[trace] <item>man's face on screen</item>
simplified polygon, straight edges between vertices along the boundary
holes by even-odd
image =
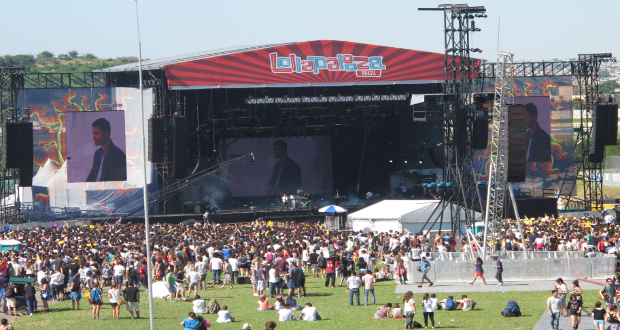
[[[537,115],[530,115],[530,114],[526,112],[526,127],[527,129],[531,129],[537,121]]]
[[[107,140],[109,136],[109,132],[105,131],[107,132],[102,131],[99,127],[92,127],[92,133],[94,142],[96,146],[100,146],[104,144]]]
[[[287,152],[278,146],[273,146],[273,151],[275,160],[276,159],[281,159],[286,153]]]

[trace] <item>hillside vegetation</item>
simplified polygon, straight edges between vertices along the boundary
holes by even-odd
[[[66,53],[56,55],[48,51],[43,51],[35,55],[24,54],[0,56],[0,66],[21,66],[25,67],[27,72],[36,72],[40,73],[51,72],[63,73],[76,72],[89,72],[95,70],[135,62],[139,61],[137,57],[133,56],[104,59],[100,59],[91,53],[81,54],[77,51],[73,50]]]

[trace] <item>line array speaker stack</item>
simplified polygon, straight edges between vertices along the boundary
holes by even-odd
[[[473,145],[474,149],[479,150],[483,150],[487,149],[488,143],[488,131],[489,123],[487,119],[477,119],[474,123],[474,138]]]
[[[21,187],[32,187],[33,171],[33,124],[30,122],[25,122],[23,123],[19,123],[20,143],[20,158],[19,183]]]
[[[188,138],[187,117],[173,117],[173,148],[172,152],[173,164],[173,177],[176,179],[182,179],[186,177],[188,154]]]
[[[607,132],[606,145],[618,145],[618,104],[613,104],[611,103],[606,105],[607,109]]]
[[[165,154],[164,150],[165,132],[165,122],[164,118],[153,117],[148,119],[148,161],[155,163],[160,163],[164,162]]]
[[[525,105],[510,105],[508,108],[508,144],[507,159],[508,163],[507,170],[507,182],[524,182],[526,178],[527,137],[526,118],[526,109]]]
[[[597,105],[593,112],[594,116],[591,130],[590,141],[590,153],[587,157],[591,163],[602,163],[604,157],[605,147],[608,137],[607,133],[608,129],[607,123],[608,119],[608,109],[606,105]]]
[[[2,153],[3,159],[2,166],[5,168],[19,168],[19,184],[23,187],[28,187],[32,186],[33,168],[33,124],[29,122],[18,123],[6,122],[3,125],[3,144]]]
[[[20,167],[20,157],[19,134],[20,136],[19,127],[19,123],[5,122],[3,125],[3,136],[2,145],[3,149],[2,160],[2,164],[3,168],[16,168]]]

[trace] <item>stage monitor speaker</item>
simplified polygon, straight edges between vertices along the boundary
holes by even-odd
[[[526,128],[526,107],[523,105],[510,105],[508,108],[508,144],[507,159],[508,163],[507,170],[507,182],[524,182],[526,178],[527,137]]]
[[[594,116],[593,125],[590,137],[590,153],[588,156],[589,161],[592,163],[602,163],[604,158],[605,146],[607,142],[607,133],[608,129],[607,124],[608,117],[607,110],[608,110],[606,105],[597,105],[594,111]]]
[[[443,155],[443,151],[442,147],[433,147],[435,148],[428,149],[429,157],[432,162],[436,167],[440,168],[444,168],[445,163]]]
[[[483,150],[487,149],[488,143],[488,133],[489,121],[486,119],[477,119],[474,123],[474,136],[473,145],[474,149],[479,150]]]
[[[20,160],[19,173],[19,185],[22,187],[32,187],[33,171],[33,124],[30,122],[19,123]]]
[[[611,104],[607,104],[607,132],[606,145],[618,145],[618,104],[613,104],[609,103]]]
[[[2,142],[3,146],[2,163],[3,168],[20,168],[20,142],[19,123],[5,122],[3,125],[3,138]]]
[[[148,161],[155,163],[160,163],[164,162],[164,158],[165,154],[164,150],[165,132],[165,122],[164,118],[153,117],[148,119]]]
[[[173,177],[176,179],[181,179],[186,178],[188,154],[188,138],[187,117],[173,117],[173,148],[172,153],[173,157]]]

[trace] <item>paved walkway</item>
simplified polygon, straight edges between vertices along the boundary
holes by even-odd
[[[551,329],[550,321],[550,317],[547,312],[544,312],[541,318],[538,323],[534,326],[533,330],[547,330]],[[594,330],[596,329],[593,323],[593,317],[589,316],[585,316],[585,313],[582,313],[581,322],[579,326],[579,330]],[[570,317],[560,317],[559,328],[561,330],[573,330],[572,325]]]
[[[555,281],[551,280],[547,280],[525,281],[521,282],[513,281],[506,281],[503,286],[497,286],[498,282],[494,280],[489,280],[485,286],[481,281],[477,281],[472,285],[466,282],[437,282],[430,288],[426,282],[421,289],[416,286],[420,283],[411,284],[408,281],[406,285],[397,284],[395,293],[404,293],[408,291],[415,293],[443,293],[466,292],[495,292],[518,291],[552,291]],[[589,290],[600,289],[601,285],[588,282],[583,280],[579,282],[583,290]],[[569,289],[573,287],[567,282]]]

